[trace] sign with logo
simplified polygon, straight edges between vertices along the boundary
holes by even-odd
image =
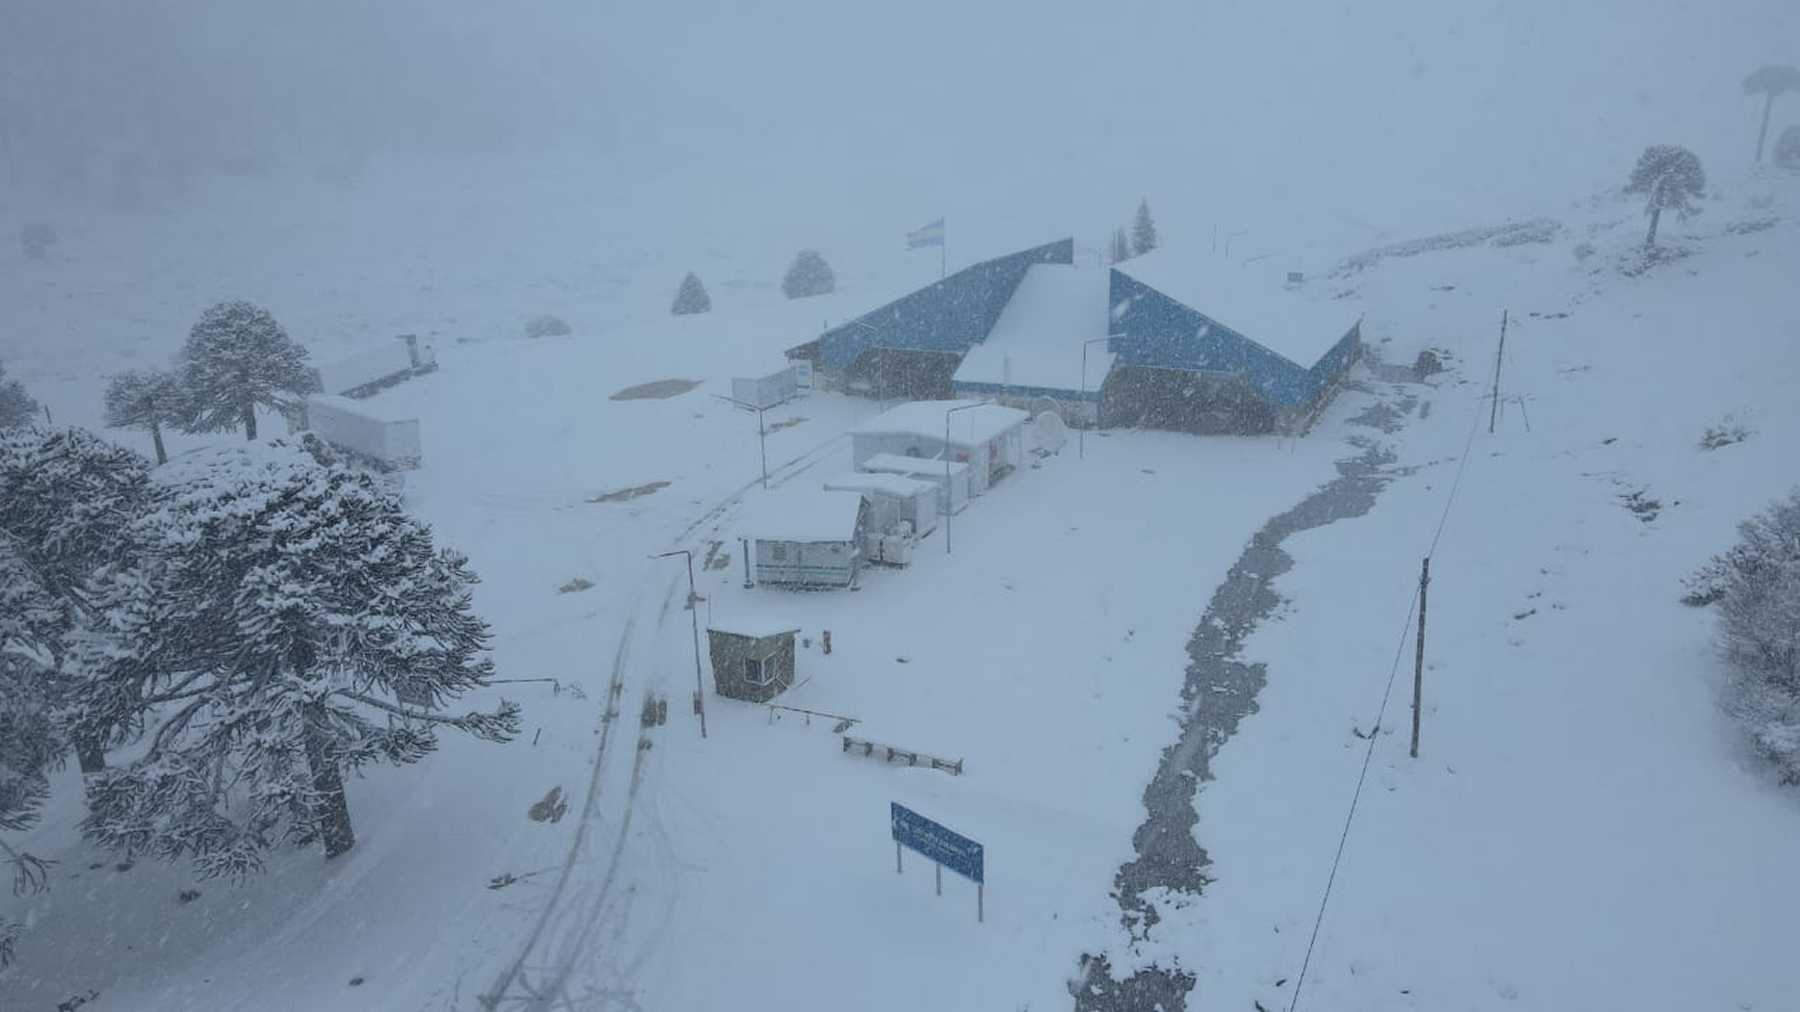
[[[896,803],[891,803],[892,835],[897,844],[917,852],[940,865],[977,883],[984,883],[984,850],[981,844],[963,836],[934,821]]]

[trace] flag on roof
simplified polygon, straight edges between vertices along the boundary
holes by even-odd
[[[945,246],[945,226],[944,219],[941,218],[907,234],[907,245],[909,249],[931,246]]]

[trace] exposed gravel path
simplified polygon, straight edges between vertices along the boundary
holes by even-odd
[[[1252,631],[1282,603],[1271,583],[1294,565],[1280,544],[1290,535],[1368,513],[1384,487],[1399,473],[1387,448],[1368,440],[1352,439],[1361,452],[1337,463],[1338,475],[1289,510],[1271,519],[1253,538],[1214,595],[1188,645],[1190,660],[1182,693],[1183,723],[1179,739],[1165,750],[1155,774],[1143,793],[1147,816],[1133,838],[1137,856],[1119,869],[1114,887],[1125,927],[1134,943],[1148,938],[1160,919],[1151,891],[1161,889],[1198,896],[1209,882],[1210,858],[1195,836],[1198,817],[1194,802],[1201,783],[1213,779],[1209,762],[1246,716],[1257,711],[1256,697],[1268,678],[1264,664],[1240,660],[1242,646]],[[1104,956],[1088,959],[1084,984],[1076,988],[1076,1012],[1118,1012],[1155,1009],[1183,1012],[1196,978],[1179,968],[1147,967],[1119,981]],[[1398,428],[1402,417],[1419,403],[1407,392],[1355,421],[1388,433]]]

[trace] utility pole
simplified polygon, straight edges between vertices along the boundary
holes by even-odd
[[[1418,626],[1416,640],[1415,673],[1413,700],[1413,714],[1410,758],[1418,758],[1422,708],[1422,682],[1426,624],[1427,596],[1429,581],[1429,555],[1422,560],[1419,591]]]
[[[1497,352],[1492,392],[1492,400],[1490,412],[1490,434],[1494,433],[1499,405],[1499,390],[1500,378],[1504,349],[1504,344],[1508,322],[1508,311],[1503,310],[1502,324]]]
[[[659,554],[652,557],[660,559],[680,555],[686,558],[689,592],[688,599],[693,639],[693,653],[696,676],[696,687],[694,707],[700,721],[701,734],[703,739],[707,737],[706,719],[704,709],[704,692],[698,640],[697,615],[697,595],[694,587],[692,555],[691,551],[683,549]]]

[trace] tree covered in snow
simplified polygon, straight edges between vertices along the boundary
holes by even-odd
[[[712,308],[710,299],[697,275],[690,271],[685,276],[679,287],[671,308],[672,315],[689,315],[709,312]]]
[[[179,425],[187,413],[179,380],[171,373],[159,369],[127,370],[113,376],[106,390],[104,404],[107,426],[144,429],[151,432],[157,464],[164,464],[168,459],[162,435],[164,425]]]
[[[1134,256],[1144,255],[1159,246],[1159,236],[1146,199],[1142,199],[1137,210],[1132,229],[1132,252]]]
[[[255,407],[261,405],[277,408],[318,389],[317,377],[307,365],[308,351],[290,337],[267,310],[245,301],[227,301],[209,307],[193,327],[181,354],[181,386],[187,393],[184,426],[190,432],[228,431],[242,425],[249,441],[257,438]]]
[[[831,293],[835,290],[835,274],[819,252],[807,248],[798,253],[789,267],[782,284],[783,293],[789,300]]]
[[[1743,719],[1757,747],[1777,763],[1784,783],[1800,783],[1800,492],[1800,488],[1740,525],[1738,543],[1703,569],[1694,589],[1711,589],[1712,593],[1691,595],[1698,604],[1708,596],[1717,600],[1720,610],[1719,638],[1724,656],[1736,674],[1730,699],[1731,709]]]
[[[1131,244],[1124,227],[1121,226],[1115,229],[1110,241],[1109,256],[1110,262],[1116,264],[1130,259],[1132,255]]]
[[[1755,162],[1761,162],[1763,155],[1774,100],[1780,95],[1789,92],[1800,92],[1800,67],[1789,65],[1765,65],[1748,75],[1743,83],[1743,91],[1749,95],[1762,95],[1765,99],[1761,116],[1755,158]]]
[[[135,528],[142,549],[136,564],[111,570],[93,585],[98,620],[75,637],[71,664],[85,676],[75,704],[89,722],[127,726],[148,745],[136,760],[94,779],[84,831],[100,845],[171,859],[191,858],[202,875],[242,876],[262,869],[264,852],[281,843],[322,843],[327,857],[343,854],[355,841],[342,776],[369,763],[412,764],[432,752],[441,726],[502,742],[518,732],[518,708],[502,700],[494,711],[445,716],[438,708],[488,682],[487,626],[472,610],[470,587],[477,581],[462,555],[435,547],[431,533],[367,474],[320,464],[304,451],[278,442],[266,447],[238,448],[181,462],[167,475],[166,493]]]
[[[144,458],[81,429],[49,430],[32,428],[0,434],[0,541],[4,541],[10,558],[6,620],[0,624],[0,648],[35,672],[43,699],[57,708],[65,702],[76,675],[66,664],[66,638],[95,612],[88,583],[103,567],[120,564],[133,556],[132,527],[149,506],[153,492]],[[85,773],[103,769],[105,740],[117,729],[107,724],[83,723],[67,728]]]
[[[1707,181],[1699,158],[1688,149],[1677,145],[1651,145],[1642,153],[1625,188],[1625,193],[1647,195],[1646,214],[1650,217],[1645,246],[1654,246],[1660,217],[1664,210],[1674,210],[1684,219],[1698,210],[1694,202],[1703,195]]]
[[[7,379],[4,363],[0,363],[0,430],[15,428],[33,422],[39,414],[39,404],[28,395],[20,381]]]

